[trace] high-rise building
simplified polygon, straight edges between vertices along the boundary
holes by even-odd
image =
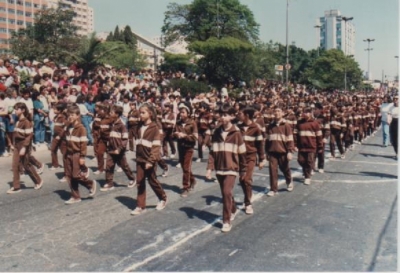
[[[317,23],[320,29],[319,34],[320,47],[327,50],[332,49],[339,49],[343,51],[345,55],[355,55],[355,27],[350,20],[345,21],[346,17],[342,16],[339,10],[330,10],[325,12],[325,17],[320,17]]]
[[[59,0],[0,0],[0,54],[8,53],[10,48],[9,41],[12,31],[15,31],[21,28],[25,28],[34,23],[34,14],[39,10],[43,8],[57,8]],[[79,27],[78,35],[87,35],[94,31],[94,16],[93,9],[88,6],[88,0],[61,0],[60,2],[63,7],[73,9],[76,15],[73,21],[74,24]]]

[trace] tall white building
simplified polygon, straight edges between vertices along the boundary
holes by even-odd
[[[320,17],[317,23],[320,27],[319,36],[319,46],[327,50],[332,49],[339,49],[343,51],[345,55],[355,55],[355,27],[352,23],[352,21],[345,21],[339,10],[330,10],[325,12],[325,17]]]
[[[79,28],[77,34],[82,36],[86,36],[94,32],[94,13],[93,8],[88,6],[88,0],[47,0],[48,8],[58,8],[59,1],[63,8],[68,8],[74,11],[76,15],[73,20],[73,24]]]

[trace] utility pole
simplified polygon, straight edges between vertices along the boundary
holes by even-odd
[[[287,0],[286,15],[286,67],[285,65],[286,71],[286,86],[288,89],[289,68],[289,53],[288,36],[289,35],[288,32],[289,32],[288,28],[288,24],[289,8],[289,0]]]
[[[313,27],[317,29],[317,51],[318,55],[317,56],[319,57],[320,39],[319,38],[318,32],[320,32],[321,26],[322,25],[316,25]]]
[[[372,48],[370,48],[370,43],[374,41],[375,41],[375,39],[371,39],[369,38],[362,41],[367,42],[368,42],[368,48],[364,50],[367,51],[368,51],[368,80],[370,80],[370,51],[374,49]]]

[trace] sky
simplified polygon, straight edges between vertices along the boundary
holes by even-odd
[[[360,68],[364,71],[368,71],[368,51],[364,51],[368,46],[364,39],[376,39],[371,43],[370,60],[371,74],[374,79],[382,80],[382,74],[392,81],[398,73],[399,59],[394,56],[400,56],[399,47],[399,0],[289,0],[289,43],[295,42],[296,46],[309,50],[317,47],[317,31],[314,27],[318,18],[324,16],[324,11],[337,8],[343,16],[354,18],[352,22],[356,27],[355,60],[360,64]],[[169,3],[188,4],[193,1],[190,0],[88,0],[89,6],[94,8],[95,26],[95,32],[113,31],[116,25],[124,26],[129,24],[133,31],[149,39],[161,36],[161,27],[163,26],[164,14]],[[259,34],[260,40],[266,42],[272,41],[286,44],[286,0],[239,0],[242,4],[247,5],[254,15],[256,22],[260,23]]]

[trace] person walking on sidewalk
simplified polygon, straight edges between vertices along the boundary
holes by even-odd
[[[391,142],[393,146],[396,155],[395,158],[397,161],[398,157],[398,126],[399,120],[398,122],[399,114],[398,95],[396,95],[393,100],[393,105],[390,109],[388,114],[390,115],[390,125],[389,130]]]
[[[96,194],[97,181],[88,179],[88,171],[85,163],[85,159],[87,151],[87,133],[85,128],[81,121],[80,111],[78,106],[74,105],[69,107],[67,112],[68,114],[69,125],[66,129],[65,133],[67,150],[66,148],[65,163],[65,167],[64,165],[65,172],[71,191],[71,198],[64,203],[68,205],[77,203],[81,201],[79,190],[79,183],[89,190],[89,196],[92,197]]]
[[[166,207],[167,201],[167,196],[156,176],[157,161],[159,160],[160,156],[161,142],[159,129],[156,123],[157,114],[155,108],[149,103],[143,103],[139,109],[141,122],[141,126],[138,133],[136,159],[137,165],[137,207],[130,213],[133,215],[139,215],[146,211],[146,177],[150,185],[159,200],[155,210],[162,210]]]
[[[223,223],[221,231],[224,232],[229,232],[232,227],[231,223],[235,218],[237,211],[233,193],[236,177],[239,176],[240,181],[244,181],[246,176],[247,167],[246,158],[246,146],[239,128],[232,124],[232,122],[235,118],[235,109],[228,104],[224,104],[220,109],[221,121],[221,125],[214,131],[211,142],[212,143],[209,157],[212,157],[215,165],[216,176],[220,186],[222,196],[223,208]]]
[[[182,181],[183,186],[181,194],[181,197],[187,197],[190,191],[194,189],[196,182],[191,168],[192,166],[192,160],[194,151],[194,147],[198,138],[198,134],[196,122],[193,121],[190,117],[192,111],[190,105],[183,103],[179,104],[180,120],[176,124],[175,130],[173,136],[179,140],[177,140],[178,148],[179,162],[182,167],[183,174]]]
[[[114,121],[111,125],[111,130],[107,148],[106,171],[106,184],[99,190],[104,191],[114,190],[114,184],[113,180],[115,167],[116,164],[121,167],[125,174],[129,178],[128,187],[133,188],[136,184],[135,178],[133,173],[128,164],[126,157],[126,151],[128,140],[128,133],[126,127],[123,122],[121,118],[123,111],[123,106],[113,105],[110,112],[110,118]]]
[[[316,153],[323,153],[324,146],[321,127],[318,122],[312,116],[312,108],[304,108],[302,115],[302,119],[298,123],[296,127],[296,134],[295,145],[298,149],[298,162],[302,168],[305,179],[304,182],[305,185],[310,185],[311,181],[311,177],[315,162]]]
[[[289,167],[289,162],[293,159],[294,145],[293,133],[290,125],[283,118],[283,110],[281,105],[276,105],[274,111],[274,121],[267,127],[267,159],[269,162],[270,188],[267,194],[270,198],[278,194],[278,167],[281,170],[285,177],[288,192],[293,191],[293,182],[290,168]]]
[[[238,118],[240,122],[238,126],[242,134],[246,147],[246,157],[247,169],[245,177],[239,181],[243,190],[244,196],[244,208],[246,214],[252,214],[254,213],[251,201],[252,197],[252,178],[254,169],[257,162],[257,154],[258,156],[259,168],[260,170],[264,167],[265,161],[264,141],[263,134],[260,128],[253,120],[255,112],[255,109],[250,107],[245,107],[239,111]]]
[[[25,103],[19,102],[14,105],[15,113],[18,118],[14,131],[15,144],[15,148],[13,152],[12,166],[13,174],[13,186],[6,193],[11,194],[17,193],[21,191],[20,184],[20,176],[19,165],[22,165],[25,170],[34,183],[35,185],[34,189],[37,190],[41,189],[43,185],[43,180],[39,176],[35,169],[31,164],[29,159],[32,149],[33,128],[32,121],[29,111]]]

